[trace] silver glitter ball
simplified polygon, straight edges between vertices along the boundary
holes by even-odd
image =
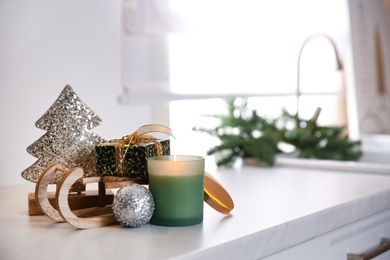
[[[126,186],[119,189],[114,198],[112,207],[114,215],[117,221],[122,225],[126,227],[139,227],[147,224],[150,220],[153,214],[155,206],[154,200],[150,191],[145,187],[141,185],[137,184],[133,184]]]

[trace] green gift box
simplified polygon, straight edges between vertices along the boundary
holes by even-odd
[[[118,151],[118,145],[114,142],[106,142],[95,146],[96,154],[96,158],[97,176],[112,176],[129,177],[141,182],[148,183],[147,164],[147,158],[158,155],[157,145],[161,144],[161,155],[170,155],[170,139],[165,140],[160,140],[148,143],[141,143],[128,146],[127,144],[119,149],[122,149]]]

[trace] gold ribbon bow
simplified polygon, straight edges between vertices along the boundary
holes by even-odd
[[[158,141],[158,139],[148,133],[157,132],[166,134],[171,136],[175,138],[172,131],[169,127],[163,125],[155,124],[147,124],[149,125],[144,125],[139,128],[134,132],[132,134],[122,137],[122,139],[113,139],[108,142],[116,142],[115,148],[116,152],[116,168],[118,176],[123,176],[125,167],[124,160],[126,154],[129,148],[130,147],[139,143],[154,143],[156,147],[157,153],[158,156],[162,155],[162,145]]]

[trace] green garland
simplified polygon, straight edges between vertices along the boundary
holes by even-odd
[[[273,119],[267,119],[259,116],[255,110],[248,110],[246,99],[239,99],[243,102],[236,102],[238,99],[231,99],[226,101],[228,112],[226,115],[209,115],[220,120],[219,126],[212,128],[193,127],[193,130],[206,133],[212,135],[220,140],[220,144],[215,146],[208,150],[207,155],[215,155],[217,165],[220,166],[224,165],[229,166],[235,163],[238,158],[255,158],[260,162],[270,165],[274,164],[276,155],[283,153],[279,146],[282,143],[287,143],[294,146],[300,158],[312,158],[351,161],[358,160],[362,154],[360,147],[362,142],[349,140],[348,136],[343,135],[344,130],[344,126],[319,126],[316,121],[317,114],[312,120],[304,120],[295,115],[291,115],[284,110],[279,118]]]

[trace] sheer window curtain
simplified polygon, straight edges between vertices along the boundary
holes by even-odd
[[[157,99],[172,100],[186,98],[218,97],[243,95],[247,96],[293,94],[296,87],[296,71],[298,51],[306,38],[317,33],[326,34],[333,38],[339,48],[344,48],[346,39],[348,13],[344,1],[307,0],[287,1],[231,0],[227,1],[215,0],[123,0],[123,77],[124,89],[141,102]],[[307,93],[320,92],[334,92],[340,85],[339,75],[334,73],[334,66],[326,64],[329,60],[333,62],[334,58],[324,43],[310,54],[304,56],[308,68],[302,68],[303,78],[302,87]],[[332,80],[327,87],[317,85],[328,84],[322,80],[315,80],[319,75],[323,77],[328,73]],[[312,68],[320,63],[322,67]]]
[[[127,104],[147,103],[161,105],[169,109],[170,123],[171,127],[189,132],[196,118],[203,113],[202,105],[206,111],[220,111],[223,102],[214,98],[237,97],[250,97],[250,106],[266,116],[278,116],[283,107],[294,114],[296,108],[298,54],[304,42],[308,37],[320,34],[325,35],[333,40],[345,67],[342,71],[336,71],[334,49],[324,37],[315,37],[307,43],[301,55],[300,64],[300,115],[309,119],[319,105],[322,109],[318,122],[326,124],[346,124],[346,98],[345,93],[348,80],[345,75],[346,68],[351,68],[348,5],[347,1],[331,0],[277,0],[123,0],[123,85],[124,91],[120,102]]]

